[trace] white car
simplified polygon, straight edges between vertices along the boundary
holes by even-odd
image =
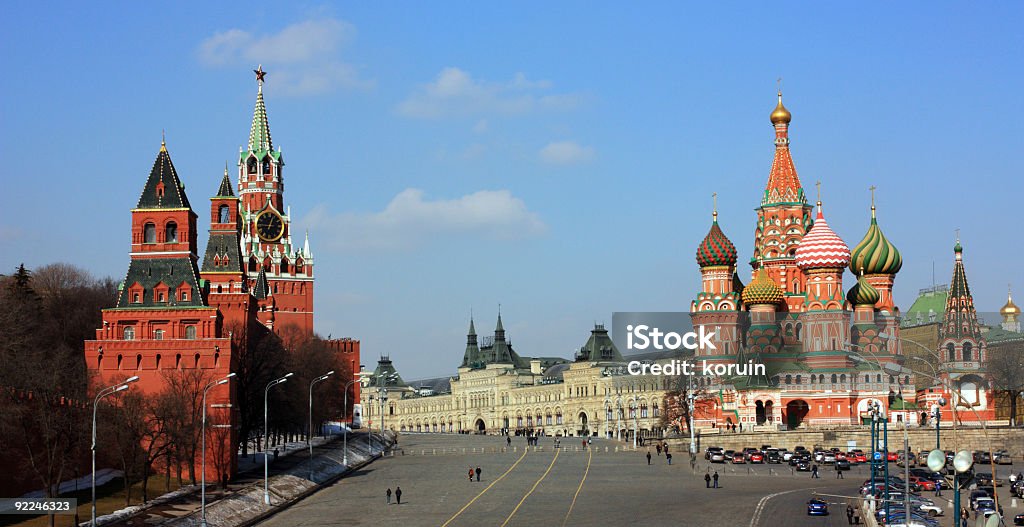
[[[783,461],[787,462],[793,457],[794,453],[789,451],[783,451],[782,456]]]

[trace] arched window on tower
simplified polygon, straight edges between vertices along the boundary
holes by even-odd
[[[256,258],[252,255],[249,260],[249,272],[257,272],[258,270],[258,266]]]
[[[144,226],[144,243],[156,243],[156,233],[155,224],[151,222],[147,222]]]
[[[289,271],[289,263],[287,259],[288,258],[282,258],[280,264],[280,274],[287,274]]]
[[[946,347],[947,348],[948,358],[949,361],[954,361],[956,360],[955,351],[955,347],[953,343],[948,343]]]
[[[962,353],[963,357],[963,361],[972,361],[972,345],[969,341],[963,344],[963,351]]]
[[[271,174],[272,170],[272,166],[270,161],[270,157],[264,159],[263,164],[263,175],[267,175]]]
[[[165,230],[165,243],[177,243],[177,225],[174,221],[167,223]]]
[[[220,205],[218,212],[218,223],[230,223],[230,209],[228,205]]]
[[[123,340],[135,340],[135,330],[134,326],[125,326],[123,333]]]
[[[257,162],[255,158],[249,158],[247,165],[248,173],[253,174],[257,173]]]

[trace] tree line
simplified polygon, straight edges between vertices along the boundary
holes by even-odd
[[[30,271],[22,265],[10,275],[0,275],[0,382],[3,393],[0,403],[0,448],[4,453],[3,465],[13,477],[0,482],[0,496],[17,496],[31,490],[44,489],[48,497],[56,497],[59,482],[88,475],[93,398],[105,382],[85,367],[84,342],[93,338],[102,323],[101,310],[116,305],[117,285],[111,278],[94,278],[84,270],[59,262]],[[228,386],[214,388],[235,391],[235,406],[229,410],[208,410],[208,425],[228,422],[227,412],[234,412],[238,443],[218,452],[229,431],[219,428],[207,427],[208,462],[221,474],[229,471],[230,455],[247,453],[255,446],[273,449],[282,441],[305,438],[307,427],[308,386],[312,380],[333,369],[336,374],[314,388],[313,433],[323,421],[343,415],[344,382],[352,377],[351,367],[320,338],[285,327],[274,333],[255,321],[251,327],[224,327],[233,344],[232,370],[237,374]],[[163,475],[168,489],[173,477],[180,484],[197,483],[201,449],[202,391],[215,378],[208,370],[170,369],[155,373],[163,377],[163,391],[145,394],[135,386],[102,400],[98,415],[98,466],[122,470],[126,505],[132,503],[132,485],[142,481],[140,500],[148,501],[150,476]],[[290,381],[271,390],[268,429],[263,428],[263,390],[268,382],[293,371]]]

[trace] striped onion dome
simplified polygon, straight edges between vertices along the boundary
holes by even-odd
[[[779,304],[783,299],[783,293],[781,289],[768,275],[765,269],[762,266],[757,272],[753,280],[743,289],[742,296],[742,300],[746,305],[765,304]]]
[[[702,268],[712,266],[731,266],[736,264],[737,260],[737,251],[734,245],[726,236],[720,228],[717,222],[717,213],[714,214],[715,218],[709,232],[698,247],[696,255],[697,264]]]
[[[883,234],[877,223],[874,206],[872,206],[872,216],[869,228],[861,242],[853,249],[849,267],[852,272],[856,274],[862,269],[865,274],[896,274],[902,267],[902,257],[895,247]]]
[[[818,211],[813,226],[803,238],[795,254],[797,266],[803,270],[815,268],[833,268],[842,269],[849,264],[851,256],[850,250],[840,237],[831,230],[823,216],[820,202],[818,202]]]
[[[869,305],[873,306],[880,300],[881,296],[878,290],[866,281],[862,273],[857,282],[849,291],[847,295],[847,299],[853,306],[864,305]]]

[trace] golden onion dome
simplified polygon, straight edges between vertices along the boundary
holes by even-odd
[[[772,112],[770,116],[770,119],[773,124],[785,123],[786,124],[790,123],[791,119],[791,113],[783,106],[781,90],[778,93],[778,103],[776,107]]]
[[[1008,299],[1006,304],[1000,309],[1000,313],[1002,316],[1019,315],[1021,314],[1021,308],[1014,304],[1011,293],[1008,293]]]
[[[743,290],[741,298],[744,303],[748,305],[762,304],[771,305],[776,305],[782,302],[783,298],[783,293],[781,289],[768,274],[764,267],[759,268],[755,277]]]

